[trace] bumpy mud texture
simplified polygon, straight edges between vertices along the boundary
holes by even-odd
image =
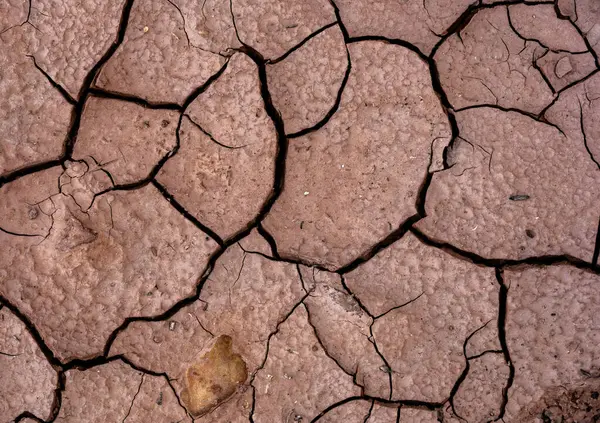
[[[0,422],[245,423],[576,423],[600,421],[600,8],[596,0],[264,0],[3,0],[0,5]]]

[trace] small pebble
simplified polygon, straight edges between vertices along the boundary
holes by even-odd
[[[527,200],[531,197],[528,195],[521,194],[517,194],[515,195],[511,195],[509,198],[510,200],[515,201],[522,201]]]
[[[37,208],[33,207],[31,207],[28,212],[28,218],[32,220],[37,218],[39,213],[38,212]]]
[[[388,374],[392,372],[391,368],[385,365],[383,365],[378,368],[383,372],[388,373]]]

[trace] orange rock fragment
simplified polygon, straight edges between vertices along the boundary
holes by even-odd
[[[232,338],[226,335],[222,335],[200,353],[200,358],[188,368],[185,374],[185,387],[181,393],[181,399],[192,416],[199,417],[213,410],[232,396],[240,385],[246,381],[248,374],[246,364],[242,357],[232,351]]]

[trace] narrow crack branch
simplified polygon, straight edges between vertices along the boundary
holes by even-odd
[[[548,121],[542,117],[543,113],[539,115],[534,114],[530,112],[524,111],[520,109],[514,108],[504,107],[499,105],[483,104],[476,104],[474,105],[468,106],[461,108],[455,110],[457,113],[473,109],[484,108],[491,108],[499,110],[505,112],[513,112],[530,118],[538,122],[552,127],[559,131],[563,136],[565,135],[562,129],[557,125]],[[554,97],[558,99],[558,96]]]
[[[342,286],[348,295],[350,295],[353,299],[359,306],[363,312],[369,316],[371,320],[371,324],[369,326],[369,335],[368,340],[374,347],[375,351],[383,362],[386,367],[388,376],[389,394],[388,398],[390,401],[393,396],[393,379],[392,375],[393,371],[390,364],[381,351],[378,346],[373,332],[373,327],[376,321],[377,317],[373,315],[363,303],[360,299],[348,286],[343,275],[340,275],[340,281]]]
[[[493,154],[494,150],[490,146],[491,150],[492,151],[489,151],[479,144],[477,143],[472,142],[461,136],[457,138],[465,142],[471,146],[474,153],[475,147],[476,147],[480,149],[484,154],[488,156],[488,170],[491,174],[491,170]],[[463,174],[466,169],[461,173],[461,175],[457,175],[457,176],[461,176]]]
[[[167,0],[178,12],[181,18],[182,22],[183,29],[186,39],[188,47],[192,45],[187,31],[186,22],[185,18],[179,6],[176,4],[171,0]],[[204,13],[203,11],[204,7],[204,3],[202,9],[202,13]]]
[[[350,38],[349,35],[348,31],[341,18],[341,14],[339,9],[337,5],[334,0],[329,0],[330,5],[333,7],[335,16],[336,16],[336,20],[338,24],[339,25],[343,35],[345,43],[347,44]]]
[[[424,291],[418,295],[402,304],[395,306],[380,314],[376,316],[375,315],[375,319],[379,319],[379,318],[383,317],[392,311],[402,308],[414,302],[419,299],[423,294],[424,296]]]
[[[273,178],[274,182],[271,192],[261,207],[260,211],[247,228],[247,234],[254,227],[264,219],[271,209],[283,190],[285,178],[286,162],[289,144],[285,133],[283,120],[280,114],[273,104],[272,98],[268,88],[267,74],[265,60],[259,52],[248,46],[243,46],[241,51],[254,61],[258,68],[261,96],[263,101],[263,105],[267,114],[273,123],[277,137],[277,150],[275,156],[275,168]]]
[[[482,6],[483,6],[481,0],[476,3],[471,3],[464,12],[445,30],[441,37],[431,50],[429,57],[433,58],[440,47],[450,36],[456,34],[462,44],[463,42],[462,38],[460,34],[463,29],[467,26],[478,11]]]
[[[597,54],[587,37],[587,34],[582,31],[576,23],[578,22],[579,18],[577,8],[577,1],[574,0],[572,3],[574,7],[574,13],[575,17],[574,21],[570,16],[565,15],[564,16],[560,10],[558,1],[555,2],[554,6],[554,10],[557,17],[559,19],[568,21],[572,26],[578,33],[583,40],[588,52],[592,55],[597,69],[600,69],[600,62]]]
[[[192,91],[187,97],[184,101],[182,107],[181,105],[181,110],[185,110],[189,107],[192,102],[196,100],[197,97],[208,89],[215,81],[219,79],[221,75],[225,72],[227,68],[229,63],[229,59],[224,62],[224,63],[218,71],[206,80],[206,82]]]
[[[450,165],[448,159],[448,155],[454,147],[456,142],[460,136],[459,130],[455,115],[451,111],[446,111],[448,119],[450,124],[451,130],[451,139],[447,146],[444,148],[442,156],[443,166],[444,170],[449,169],[455,165]]]
[[[347,293],[349,295],[354,299],[362,310],[375,322],[376,318],[368,309],[362,302],[358,296],[356,296],[354,292],[349,288],[343,275],[340,275],[340,281],[342,286]]]
[[[210,258],[196,285],[195,293],[178,301],[165,311],[157,315],[149,316],[137,316],[125,318],[122,324],[115,328],[108,337],[104,347],[102,355],[89,359],[82,360],[80,359],[74,359],[64,364],[62,368],[67,369],[78,367],[88,368],[111,359],[112,357],[107,359],[113,344],[119,334],[127,329],[129,325],[135,322],[148,322],[165,321],[169,319],[185,307],[193,303],[199,299],[203,286],[208,279],[214,268],[215,263],[223,254],[227,248],[219,248]]]
[[[66,372],[62,369],[57,372],[57,382],[56,386],[54,390],[54,396],[52,405],[52,409],[48,423],[54,422],[57,418],[60,412],[62,406],[63,394],[66,388]]]
[[[470,360],[474,360],[482,357],[489,354],[504,354],[504,351],[500,349],[501,350],[496,350],[486,350],[480,353],[467,357],[469,361]]]
[[[183,29],[186,39],[188,47],[189,47],[208,53],[220,56],[225,58],[229,57],[221,53],[203,48],[192,43],[190,39],[189,35],[187,31],[187,26],[186,22],[185,17],[179,6],[171,0],[166,0],[177,10],[179,15],[182,21],[182,25]],[[207,0],[204,0],[202,7],[202,13],[205,19],[207,18],[204,14],[204,6]]]
[[[348,403],[359,400],[373,401],[386,405],[406,406],[430,410],[439,410],[443,405],[443,403],[439,403],[413,400],[384,400],[379,398],[375,398],[367,395],[359,395],[345,398],[332,404],[327,407],[320,413],[316,417],[312,419],[310,423],[315,423],[332,411]]]
[[[196,320],[199,326],[213,338],[215,338],[215,334],[211,331],[206,328],[202,323],[195,313],[187,313],[190,315]]]
[[[1,227],[0,228],[0,232],[6,233],[6,234],[19,237],[44,237],[44,235],[36,234],[31,234],[19,233],[8,230]]]
[[[461,420],[466,422],[466,419],[459,415],[455,408],[454,402],[454,398],[463,382],[465,381],[468,375],[470,368],[470,360],[467,354],[467,346],[472,337],[480,331],[484,329],[493,319],[491,319],[476,329],[468,335],[463,344],[463,355],[465,359],[465,366],[462,373],[456,381],[451,390],[450,395],[448,401],[451,407],[453,414]]]
[[[531,67],[536,70],[550,90],[553,95],[557,94],[555,89],[545,72],[541,69],[537,62],[540,59],[547,55],[547,53],[551,50],[547,49],[546,50],[541,56],[536,58],[535,55],[535,51],[532,60]]]
[[[193,418],[189,413],[183,403],[180,397],[168,376],[165,374],[163,377],[177,400],[179,406],[186,415],[193,419]],[[178,423],[180,422],[175,422]]]
[[[551,102],[546,106],[545,105],[544,109],[537,115],[539,120],[543,122],[547,122],[544,116],[548,109],[549,109],[557,102],[560,97],[560,94],[573,87],[579,84],[584,82],[594,76],[600,72],[600,68],[596,69],[587,75],[578,80],[572,82],[568,84],[559,90],[558,89],[557,94]]]
[[[388,379],[389,393],[388,400],[391,400],[393,397],[393,375],[394,371],[391,365],[382,352],[379,348],[375,337],[373,331],[373,327],[375,323],[375,319],[373,319],[369,328],[370,336],[369,340],[373,346],[376,352],[380,358],[384,363]]]
[[[43,74],[43,75],[54,88],[59,91],[61,95],[67,102],[73,106],[77,106],[77,101],[71,96],[67,90],[58,83],[43,69],[39,66],[34,55],[25,55],[32,60],[35,68]]]
[[[311,267],[323,271],[330,271],[330,270],[320,265],[314,263],[308,262],[302,259],[293,257],[276,257],[270,256],[261,252],[248,250],[245,249],[240,245],[243,251],[244,251],[248,254],[257,255],[262,257],[267,260],[274,262],[285,263],[295,265],[302,265],[307,267]],[[239,242],[237,238],[242,238],[247,235],[247,232],[241,235],[241,237],[237,237],[235,242]],[[253,225],[250,229],[254,229],[257,225]],[[229,240],[225,243],[229,246]]]
[[[234,27],[234,31],[237,39],[240,44],[245,47],[249,47],[241,40],[237,26],[235,15],[233,9],[233,0],[229,0],[229,8],[233,26]],[[203,3],[203,7],[204,9],[204,5]]]
[[[30,22],[32,7],[33,9],[32,4],[33,0],[28,0],[28,8],[27,15],[24,21],[19,24],[12,25],[0,31],[0,35],[1,35],[10,30],[17,27],[21,27],[27,24],[28,24],[37,31],[40,32],[40,30]]]
[[[599,219],[597,231],[596,235],[595,246],[592,258],[592,267],[598,271],[600,272],[599,260],[600,252],[600,216]]]
[[[229,295],[231,295],[231,292],[239,280],[241,276],[244,266],[247,256],[248,255],[244,252],[239,270],[238,271],[237,276],[233,283],[229,288]]]
[[[167,152],[150,171],[148,175],[143,179],[135,182],[124,184],[116,184],[111,174],[102,167],[109,163],[105,163],[101,164],[94,158],[92,156],[88,156],[99,166],[100,166],[102,171],[107,174],[113,186],[94,194],[90,207],[91,208],[95,202],[96,198],[113,191],[130,191],[139,189],[153,182],[165,163],[178,152],[181,144],[180,137],[180,131],[184,114],[180,113],[175,133],[176,137],[176,144],[173,149]]]
[[[579,121],[580,125],[580,129],[582,134],[585,148],[592,161],[597,165],[598,169],[600,169],[600,162],[597,161],[594,157],[591,150],[590,150],[586,134],[584,123],[583,107],[581,101],[578,97],[579,109],[579,113],[580,117]]]
[[[558,0],[557,2],[554,3],[554,10],[556,15],[558,19],[571,21],[571,19],[569,15],[565,15],[561,12]],[[579,21],[578,20],[577,8],[576,1],[572,1],[572,5],[574,6],[574,10],[573,10],[575,17],[574,23],[575,22]]]
[[[169,193],[165,187],[155,180],[152,180],[152,184],[171,205],[181,214],[189,221],[195,226],[203,232],[212,238],[219,246],[224,247],[224,242],[220,236],[210,228],[203,224],[193,215],[189,212]]]
[[[207,131],[201,126],[196,122],[194,121],[190,115],[186,114],[183,115],[199,130],[205,135],[214,143],[221,147],[232,150],[235,150],[247,147],[249,145],[247,144],[240,146],[230,146],[222,143],[216,140],[211,133]]]
[[[336,25],[337,25],[337,21],[332,21],[334,22],[329,23],[310,34],[302,40],[280,56],[276,58],[272,59],[267,59],[266,64],[274,65],[284,60],[297,50],[304,45],[309,41],[328,29]]]
[[[363,423],[367,423],[370,418],[375,404],[375,400],[371,400],[371,404],[363,420]]]
[[[442,38],[436,43],[431,52],[429,57],[434,57],[437,51],[444,42],[451,36],[455,34],[461,39],[460,32],[469,24],[472,19],[480,10],[489,9],[517,4],[533,5],[548,4],[554,5],[554,1],[550,0],[544,1],[540,1],[520,0],[522,1],[508,0],[500,1],[492,3],[484,3],[480,0],[469,5],[465,11],[453,22],[443,34]]]
[[[129,409],[128,409],[127,413],[122,421],[122,423],[126,423],[125,422],[129,416],[133,408],[136,399],[141,390],[142,386],[144,382],[145,374],[142,374],[140,382],[137,391],[134,396],[131,402]]]

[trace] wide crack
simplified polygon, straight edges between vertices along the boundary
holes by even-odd
[[[350,38],[341,20],[338,7],[331,1],[338,20],[318,30],[277,60],[267,61],[257,51],[243,43],[239,50],[250,57],[257,64],[264,106],[277,131],[278,145],[274,183],[272,193],[248,227],[230,240],[223,241],[212,231],[196,220],[194,224],[205,233],[209,233],[221,246],[211,257],[196,287],[196,294],[183,299],[158,316],[127,318],[108,338],[102,355],[88,360],[75,359],[62,364],[47,345],[31,321],[4,297],[0,295],[0,308],[5,306],[21,320],[50,364],[59,372],[58,382],[50,423],[56,419],[60,410],[65,383],[65,372],[71,369],[85,370],[120,359],[145,374],[165,377],[171,386],[167,375],[136,367],[123,356],[108,357],[112,344],[120,332],[136,321],[166,321],[184,307],[198,300],[203,287],[219,257],[229,248],[255,228],[269,243],[274,257],[264,257],[277,262],[300,264],[298,260],[279,257],[275,240],[260,224],[283,190],[288,137],[297,137],[316,130],[325,125],[337,110],[351,69],[350,57],[348,52],[348,66],[334,106],[323,120],[313,127],[285,137],[283,122],[271,99],[267,82],[266,65],[282,60],[314,36],[337,24],[343,32],[346,44],[366,40],[379,40],[403,46],[417,53],[429,66],[432,84],[452,127],[452,138],[444,153],[444,167],[448,169],[447,153],[459,135],[451,106],[439,80],[439,74],[433,57],[443,42],[451,35],[460,33],[478,11],[486,8],[518,4],[556,4],[552,2],[502,2],[491,5],[473,4],[451,25],[427,57],[416,46],[401,40],[392,40],[376,36]],[[564,264],[589,270],[596,274],[600,274],[597,264],[600,251],[600,220],[591,264],[567,255],[548,255],[517,260],[485,258],[449,244],[431,239],[415,228],[414,224],[425,216],[424,207],[427,190],[433,174],[428,172],[421,187],[417,202],[418,213],[412,216],[390,235],[372,247],[360,257],[336,272],[342,275],[366,262],[379,252],[400,239],[409,231],[425,244],[444,251],[468,262],[496,269],[496,276],[500,285],[500,305],[498,319],[498,332],[503,355],[510,370],[509,378],[503,390],[503,402],[498,420],[504,416],[510,388],[513,382],[515,369],[511,361],[506,339],[506,306],[508,289],[503,280],[503,269],[515,266],[549,266]],[[190,216],[154,178],[167,160],[177,153],[180,144],[179,131],[185,108],[226,70],[227,63],[203,85],[190,94],[182,106],[175,104],[154,104],[133,96],[114,93],[91,87],[102,66],[109,60],[123,40],[132,6],[134,0],[127,0],[123,9],[116,40],[86,76],[78,100],[73,99],[64,88],[54,81],[32,58],[34,65],[75,109],[74,116],[61,158],[29,166],[0,177],[0,186],[24,176],[64,164],[71,158],[85,103],[90,95],[132,102],[147,108],[175,110],[180,112],[177,133],[177,146],[160,161],[144,181],[124,186],[115,186],[113,190],[141,188],[151,182],[173,206],[190,221]],[[371,410],[374,403],[398,406],[397,422],[400,418],[400,406],[422,407],[433,410],[442,408],[443,404],[406,400],[391,401],[362,395],[347,398],[329,406],[311,421],[316,422],[332,410],[349,402],[362,399],[371,401]],[[262,364],[251,377],[249,384],[254,390],[250,419],[252,422],[257,393],[252,383],[257,372],[263,368],[268,357],[270,341],[290,315],[301,305],[309,294],[308,290],[305,295],[277,325],[275,331],[268,335],[266,352]],[[581,35],[598,66],[598,58],[585,36],[570,18],[560,15],[557,7],[557,17],[569,20]],[[556,98],[564,91],[594,75],[598,70],[556,92]],[[511,109],[503,110],[519,112],[540,121],[554,101],[537,116]],[[16,421],[31,418],[37,421],[42,420],[25,411]],[[15,233],[0,228],[2,232],[17,236],[41,236]],[[467,359],[467,373],[469,360],[494,351],[486,351]],[[587,146],[587,140],[583,131],[583,115],[581,115],[582,132]],[[20,25],[28,23],[31,7],[30,0],[27,20]],[[456,389],[461,385],[458,379]]]
[[[501,420],[505,415],[509,391],[513,383],[515,374],[515,368],[512,362],[506,339],[506,319],[508,295],[509,287],[504,282],[503,274],[504,270],[502,267],[497,267],[495,273],[497,280],[500,285],[499,296],[498,331],[499,339],[505,361],[509,368],[509,375],[505,387],[503,388],[502,395],[503,398],[499,414],[496,420]]]

